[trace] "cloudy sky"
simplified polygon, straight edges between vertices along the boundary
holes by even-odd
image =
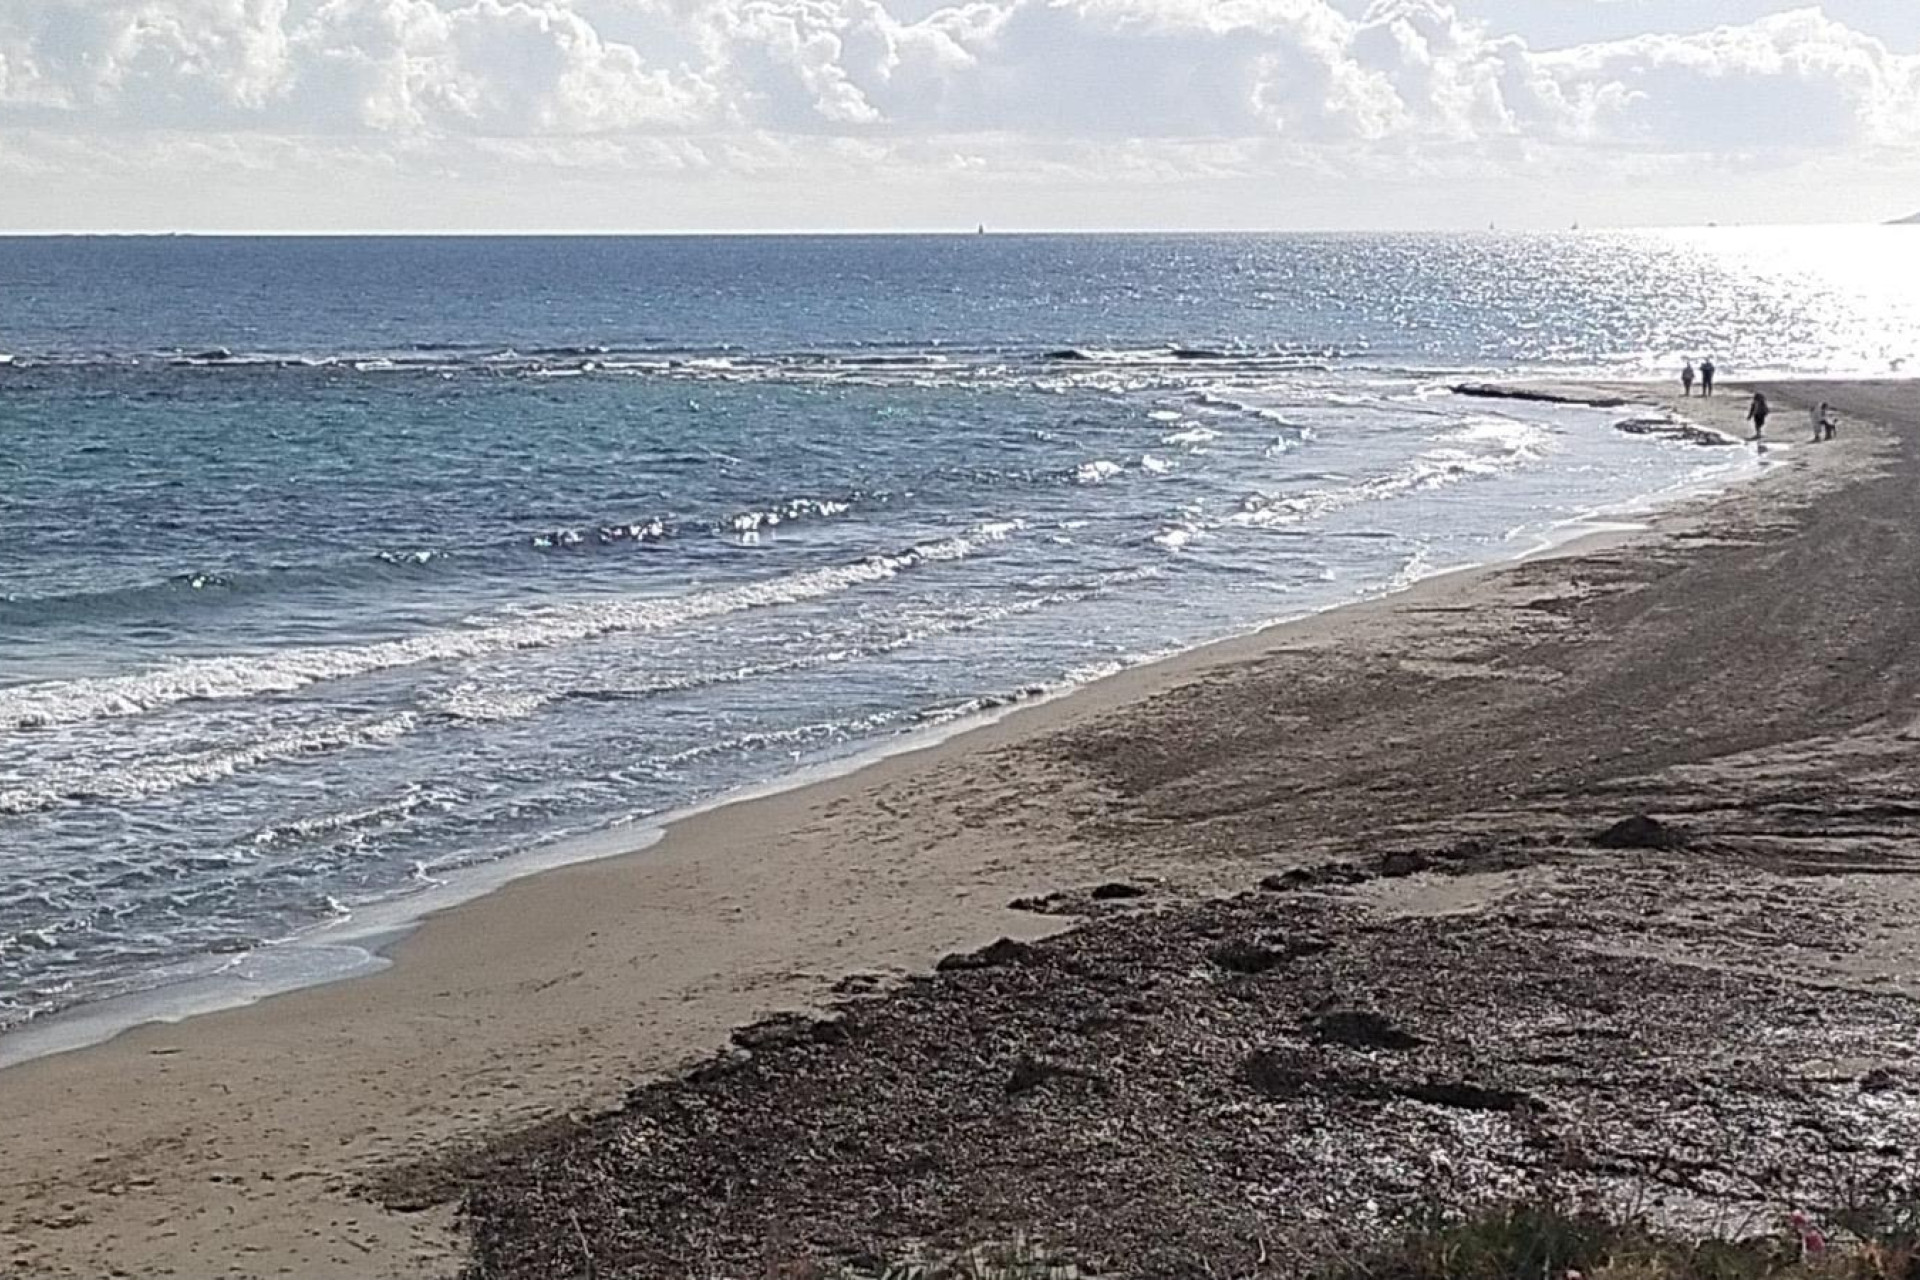
[[[1228,0],[0,0],[0,230],[576,230],[1078,228],[1325,228],[1596,225],[1877,220],[1920,210],[1920,0]]]

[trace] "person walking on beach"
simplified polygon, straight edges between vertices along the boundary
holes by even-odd
[[[1753,440],[1761,440],[1765,423],[1770,411],[1770,407],[1763,393],[1756,392],[1753,397],[1747,417],[1754,425]]]
[[[1816,408],[1811,411],[1813,435],[1811,441],[1816,442],[1831,438],[1831,428],[1828,403],[1823,401]]]
[[[1700,368],[1700,374],[1703,396],[1710,397],[1713,393],[1713,389],[1715,374],[1715,365],[1710,358],[1702,362]]]
[[[1690,359],[1684,365],[1680,375],[1683,388],[1683,397],[1690,397],[1695,380],[1695,369]]]

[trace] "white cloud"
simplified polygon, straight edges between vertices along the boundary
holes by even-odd
[[[881,0],[0,0],[0,152],[44,166],[56,134],[96,140],[106,155],[117,138],[146,137],[145,145],[291,165],[294,157],[364,153],[373,164],[467,173],[480,163],[665,175],[849,172],[900,167],[1022,181],[1058,179],[1062,167],[1102,164],[1125,181],[1151,182],[1287,169],[1336,177],[1493,171],[1589,157],[1615,166],[1703,154],[1776,164],[1813,151],[1920,155],[1920,61],[1811,7],[1690,34],[1658,33],[1540,52],[1439,0],[1195,0],[967,0],[907,17]]]
[[[1920,141],[1920,56],[1892,54],[1882,42],[1828,19],[1818,9],[1805,9],[1691,36],[1646,36],[1541,56],[1540,62],[1565,83],[1607,85],[1611,93],[1597,123],[1611,136],[1659,148],[1693,147],[1707,150],[1866,145],[1913,146]]]

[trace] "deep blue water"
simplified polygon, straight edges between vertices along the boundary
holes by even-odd
[[[0,240],[0,1024],[194,972],[479,863],[674,807],[1019,695],[1476,560],[1520,552],[1571,519],[1752,463],[1751,455],[1620,434],[1613,414],[1458,401],[1443,390],[1459,374],[1665,374],[1685,356],[1713,353],[1727,371],[1887,372],[1915,352],[1918,232],[1540,236]]]

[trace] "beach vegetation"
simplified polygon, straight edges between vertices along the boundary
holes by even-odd
[[[852,1268],[841,1272],[834,1280],[1099,1280],[1094,1274],[1060,1257],[1031,1238],[1019,1237],[1007,1242],[981,1245],[951,1253],[916,1257],[875,1268]]]
[[[1619,1220],[1593,1211],[1570,1210],[1551,1203],[1525,1203],[1501,1207],[1455,1221],[1425,1224],[1374,1250],[1324,1268],[1316,1280],[1920,1280],[1920,1209],[1877,1209],[1838,1214],[1825,1226],[1803,1212],[1789,1213],[1775,1226],[1695,1239],[1659,1231],[1636,1219]]]
[[[1505,1205],[1465,1217],[1425,1219],[1373,1249],[1362,1249],[1303,1272],[1311,1280],[1920,1280],[1920,1204],[1876,1204],[1835,1211],[1824,1224],[1801,1212],[1788,1213],[1776,1223],[1705,1237],[1685,1237],[1656,1230],[1637,1218],[1621,1219],[1544,1201]],[[1100,1273],[1067,1260],[1023,1237],[1012,1242],[815,1275],[833,1280],[1099,1280]],[[1195,1275],[1238,1277],[1238,1271],[1202,1269]],[[1278,1274],[1265,1263],[1248,1276]]]

